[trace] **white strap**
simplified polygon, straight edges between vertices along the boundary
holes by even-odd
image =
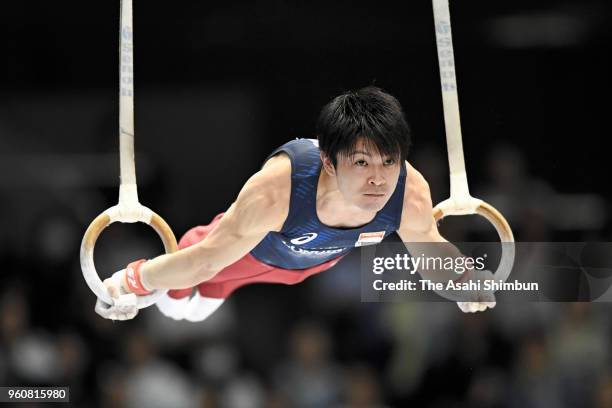
[[[119,205],[126,205],[130,206],[139,202],[137,193],[134,156],[134,89],[133,66],[133,40],[132,17],[132,0],[121,0],[120,36],[119,50],[120,58],[120,109],[119,116],[121,184],[119,196]]]
[[[434,209],[434,217],[437,221],[448,215],[459,215],[478,214],[484,217],[495,226],[502,242],[514,242],[512,231],[504,217],[493,207],[479,199],[472,197],[469,192],[464,159],[456,79],[449,6],[449,0],[432,0],[439,62],[448,153],[450,174],[450,197],[437,205]],[[503,245],[500,263],[495,273],[496,279],[506,279],[510,273],[514,261],[515,251],[514,245]]]
[[[439,63],[447,144],[449,161],[451,200],[458,204],[462,202],[466,203],[471,200],[465,167],[463,149],[455,69],[449,6],[448,0],[433,0],[434,19]]]
[[[132,17],[132,0],[121,0],[120,38],[119,44],[120,64],[120,157],[121,179],[118,204],[108,209],[101,214],[91,223],[86,232],[81,243],[80,259],[83,275],[88,285],[101,301],[110,305],[115,303],[100,279],[94,264],[94,248],[101,231],[112,223],[117,222],[128,223],[141,222],[152,226],[163,240],[165,249],[168,254],[177,250],[176,238],[165,221],[148,208],[141,205],[138,200],[134,156],[134,97],[133,74],[133,40]],[[144,308],[156,302],[166,291],[162,290],[155,290],[151,295],[138,296],[136,304],[137,308]]]

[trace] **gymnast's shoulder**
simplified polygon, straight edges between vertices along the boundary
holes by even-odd
[[[435,225],[432,214],[432,202],[430,188],[428,183],[422,174],[407,161],[405,162],[406,170],[406,176],[403,203],[402,218],[400,228],[402,230],[426,232],[430,230]]]
[[[242,188],[234,204],[242,217],[253,218],[248,215],[255,215],[257,220],[252,220],[258,224],[264,225],[274,231],[281,227],[288,216],[291,190],[291,163],[287,154],[281,153],[269,159],[259,171],[252,175]]]

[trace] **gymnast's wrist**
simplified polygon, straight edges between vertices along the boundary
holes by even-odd
[[[126,267],[125,278],[122,283],[127,292],[130,292],[140,296],[149,295],[152,291],[143,281],[143,269],[146,259],[141,259],[131,263]]]

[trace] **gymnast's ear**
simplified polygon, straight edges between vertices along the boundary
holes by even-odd
[[[320,156],[324,170],[331,176],[335,176],[336,171],[333,163],[331,159],[322,152],[320,152]]]

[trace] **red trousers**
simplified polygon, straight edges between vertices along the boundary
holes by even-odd
[[[241,287],[253,283],[277,283],[291,285],[301,282],[308,277],[326,270],[332,267],[340,260],[342,256],[313,267],[297,270],[285,269],[263,263],[248,253],[244,257],[220,271],[211,279],[198,285],[197,289],[202,297],[226,299],[232,292]],[[211,223],[205,226],[198,226],[191,229],[181,238],[178,245],[179,249],[193,245],[204,239],[215,227],[223,215],[223,212],[214,218]],[[179,299],[189,296],[193,293],[193,288],[170,290],[168,294],[171,298]]]

